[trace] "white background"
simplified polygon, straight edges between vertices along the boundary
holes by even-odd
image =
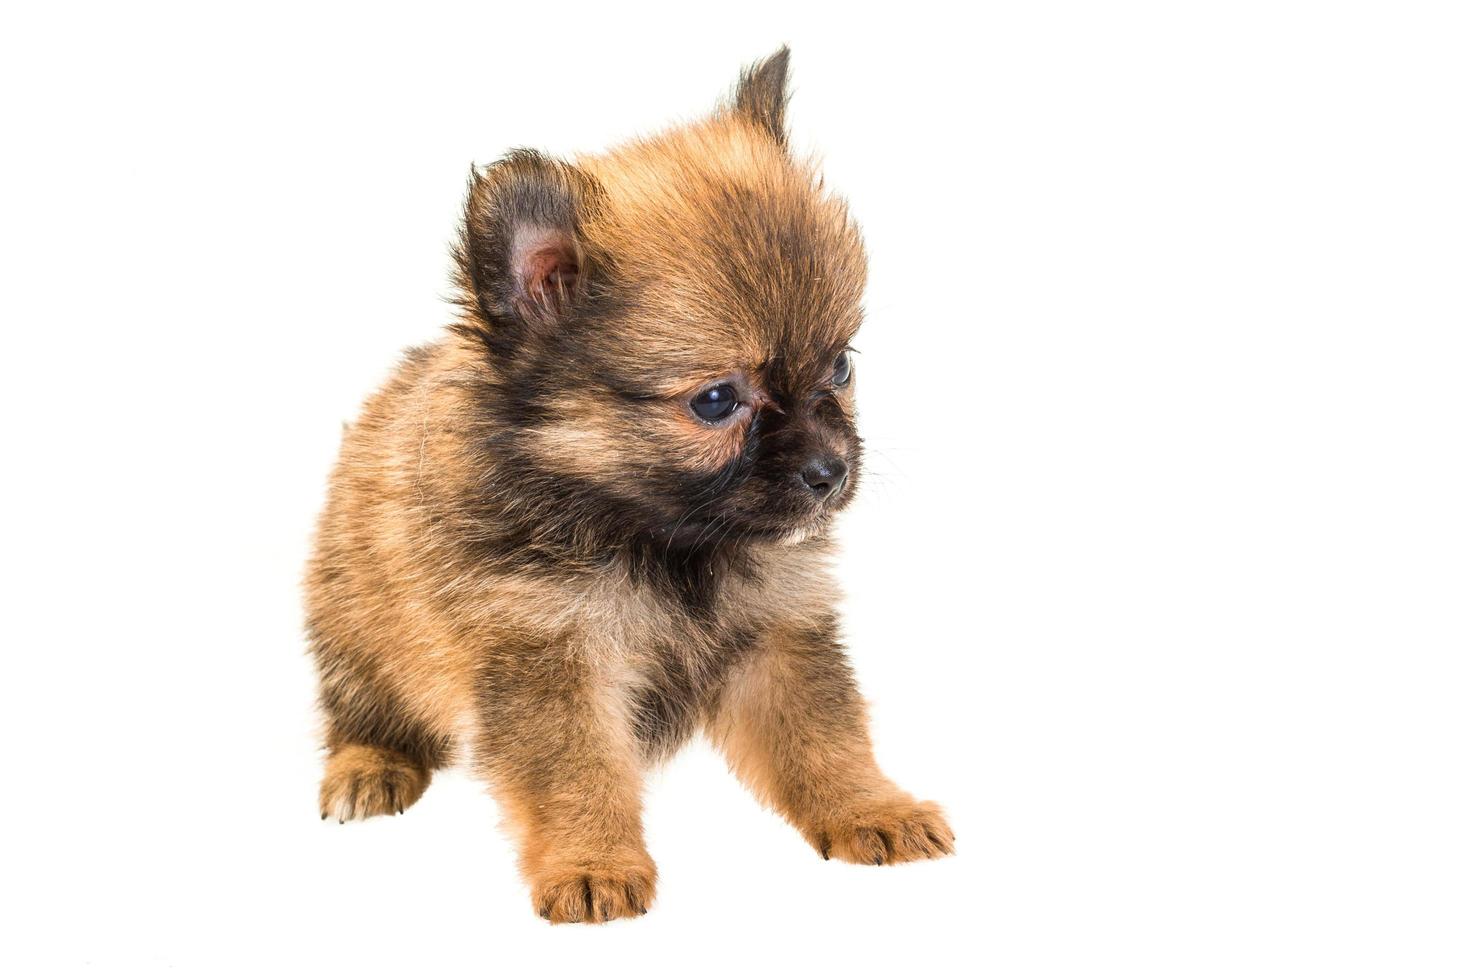
[[[1464,977],[1470,968],[1470,788],[1467,784],[1470,236],[1469,36],[1454,4],[1344,3],[857,5],[496,5],[455,6],[12,6],[0,26],[3,388],[3,870],[0,963],[7,975],[192,976],[788,976]],[[859,368],[872,477],[843,530],[852,656],[873,709],[880,760],[901,784],[949,807],[960,855],[929,865],[869,869],[823,862],[696,745],[650,782],[646,824],[662,883],[650,916],[601,928],[549,926],[533,915],[490,798],[468,778],[445,773],[408,815],[343,827],[317,821],[313,678],[303,646],[298,578],[341,426],[406,346],[432,338],[447,318],[447,252],[469,166],[522,144],[570,154],[702,113],[755,57],[792,43],[794,141],[816,151],[866,229],[873,271]]]

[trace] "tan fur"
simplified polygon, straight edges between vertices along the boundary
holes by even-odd
[[[953,835],[936,805],[916,802],[881,774],[873,757],[862,712],[838,700],[835,711],[825,661],[812,658],[801,639],[777,633],[769,637],[767,647],[745,664],[731,680],[706,729],[729,760],[732,769],[757,797],[789,819],[822,855],[862,864],[882,864],[937,857],[953,851]]]
[[[466,290],[486,290],[473,263],[509,255],[508,293],[467,299],[467,319],[448,337],[411,353],[345,436],[308,572],[307,611],[321,679],[329,755],[321,792],[321,813],[343,820],[401,811],[422,795],[433,769],[449,763],[462,736],[473,766],[492,788],[518,844],[536,911],[553,921],[599,921],[643,913],[653,898],[656,871],[642,841],[641,774],[696,726],[703,727],[756,795],[786,816],[823,855],[868,864],[947,854],[954,840],[937,808],[899,791],[875,766],[860,700],[837,641],[826,511],[766,535],[742,530],[733,515],[680,539],[703,505],[679,506],[644,485],[655,470],[698,480],[737,464],[760,412],[815,449],[856,461],[852,386],[826,393],[823,423],[780,389],[848,342],[859,324],[865,259],[844,205],[821,190],[812,166],[789,159],[782,133],[761,129],[780,117],[755,70],[732,108],[685,128],[557,169],[493,171],[471,189]],[[525,418],[498,417],[528,383],[512,378],[573,314],[619,296],[591,341],[600,371],[547,393]],[[481,260],[475,222],[500,213],[517,180],[582,210],[574,225],[527,222],[504,248]],[[718,428],[691,417],[687,403],[702,385],[735,377],[751,403],[746,415]],[[709,558],[720,585],[687,597],[668,578],[674,544]],[[596,520],[582,514],[599,493],[640,502],[638,514]],[[602,376],[635,378],[650,394],[630,401],[598,388]],[[647,537],[640,560],[616,544],[619,535]],[[520,339],[509,355],[497,351],[512,329]],[[574,521],[557,513],[563,486]],[[748,227],[734,224],[731,193]]]
[[[428,786],[430,775],[424,768],[401,754],[377,747],[357,744],[342,744],[333,748],[321,787],[319,802],[323,820],[335,815],[339,822],[372,816],[400,813],[417,800]]]

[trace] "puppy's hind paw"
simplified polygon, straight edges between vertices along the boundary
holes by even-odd
[[[372,816],[399,813],[417,801],[429,784],[430,773],[423,767],[404,756],[390,750],[364,745],[347,745],[334,750],[328,760],[320,791],[319,801],[322,820],[334,818],[340,823]]]

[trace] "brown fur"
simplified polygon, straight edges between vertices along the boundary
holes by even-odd
[[[472,177],[458,267],[465,315],[444,340],[411,352],[345,436],[308,573],[308,616],[330,749],[320,811],[343,820],[403,810],[461,743],[493,790],[517,839],[536,911],[553,921],[598,921],[643,913],[654,896],[655,869],[641,838],[641,773],[700,729],[719,745],[743,782],[791,821],[824,857],[881,864],[948,854],[954,838],[937,807],[906,795],[876,769],[860,698],[837,638],[828,523],[858,482],[862,446],[853,426],[853,389],[833,367],[860,324],[865,257],[845,208],[785,146],[785,50],[743,75],[733,103],[702,122],[569,164],[521,150]],[[740,395],[734,415],[714,423],[695,416],[690,400],[719,381]],[[817,459],[847,468],[835,491],[796,475]]]

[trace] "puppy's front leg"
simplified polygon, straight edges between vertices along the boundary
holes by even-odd
[[[822,855],[856,863],[881,864],[938,857],[953,852],[953,834],[937,804],[918,801],[898,788],[880,771],[873,756],[864,707],[831,622],[821,627],[793,627],[773,633],[732,675],[708,720],[707,732],[725,754],[734,772],[762,801],[784,815]]]
[[[608,673],[564,649],[521,650],[491,666],[481,698],[478,767],[485,773],[520,840],[520,864],[538,914],[554,922],[596,922],[643,914],[654,897],[655,867],[644,846],[641,819],[642,766],[627,717],[625,693]]]

